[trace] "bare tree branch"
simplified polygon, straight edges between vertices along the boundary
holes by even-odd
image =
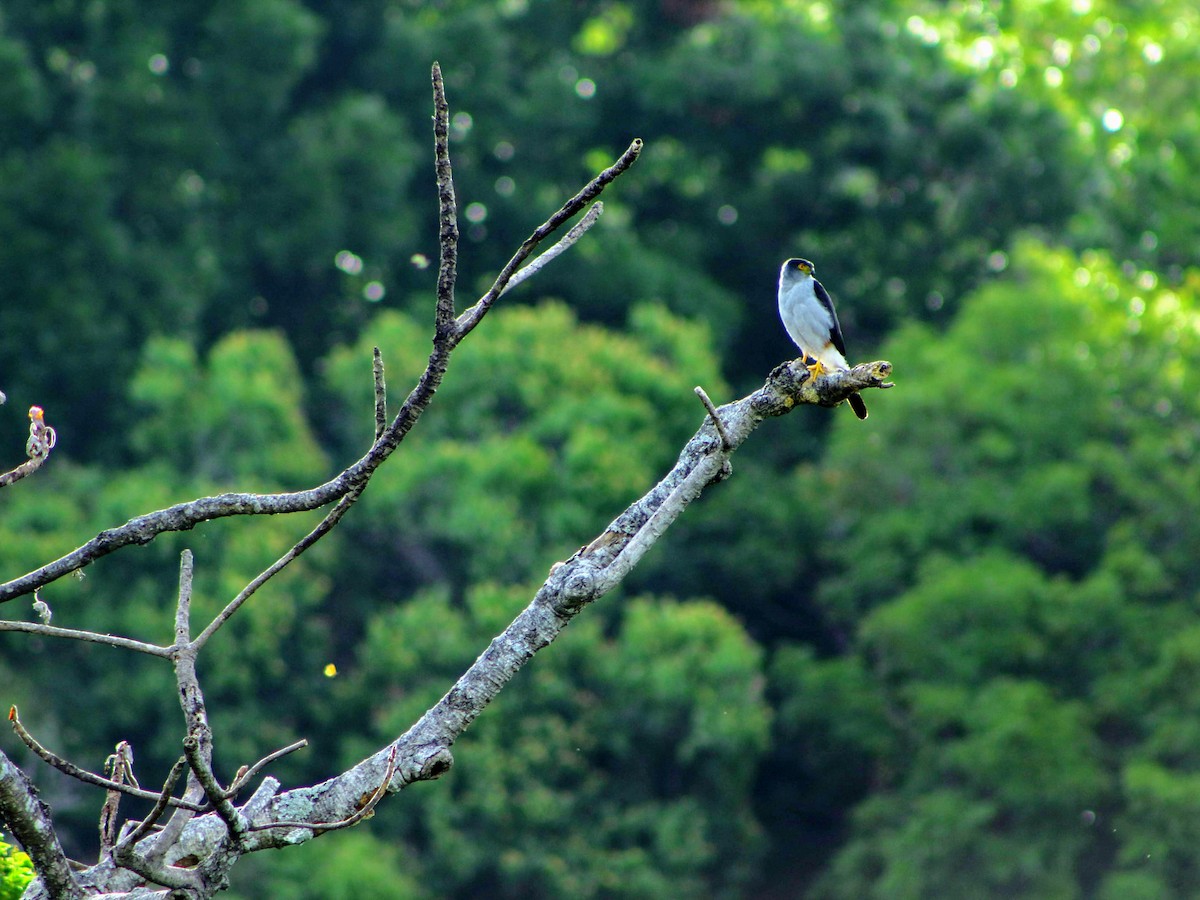
[[[236,841],[245,832],[247,825],[238,811],[229,800],[229,796],[216,779],[211,766],[211,760],[205,752],[204,747],[205,742],[202,737],[194,733],[185,737],[183,743],[186,757],[191,770],[204,789],[206,795]]]
[[[184,740],[185,755],[193,776],[203,789],[205,794],[235,835],[244,830],[212,770],[212,733],[208,722],[206,705],[196,669],[196,660],[199,648],[190,638],[190,608],[193,578],[193,556],[190,550],[184,550],[181,555],[180,580],[176,613],[175,640],[172,652],[180,703],[188,732]]]
[[[64,556],[25,575],[0,585],[0,603],[6,602],[60,578],[126,546],[148,543],[161,533],[188,530],[203,522],[227,516],[277,514],[306,511],[321,507],[343,496],[357,480],[365,480],[382,459],[374,459],[374,446],[371,452],[356,464],[324,484],[309,490],[279,494],[229,493],[193,500],[133,518],[123,525],[100,532],[97,536]]]
[[[180,757],[170,771],[153,809],[132,831],[122,837],[119,843],[114,849],[114,853],[118,854],[127,848],[131,848],[146,834],[150,831],[167,808],[175,785],[187,766],[186,757]]]
[[[606,186],[630,168],[639,156],[644,142],[639,138],[634,140],[626,150],[611,166],[600,173],[530,235],[500,272],[492,286],[477,302],[458,317],[456,325],[456,342],[460,341],[476,327],[509,283],[517,269],[541,242],[598,196]]]
[[[529,263],[514,273],[501,293],[503,295],[534,275],[577,242],[596,222],[603,212],[604,207],[602,201],[597,201],[580,220],[557,242]]]
[[[333,529],[361,495],[366,485],[361,485],[342,498],[317,526],[274,563],[252,580],[210,623],[193,642],[195,650],[200,650],[220,627],[264,584]]]
[[[101,854],[109,854],[116,842],[121,791],[110,789],[107,793],[101,812],[99,826]],[[133,754],[132,745],[123,740],[117,744],[115,752],[108,757],[105,764],[106,775],[118,783],[131,785],[136,788],[141,788],[133,772]]]
[[[362,458],[322,485],[307,490],[274,494],[230,493],[201,498],[134,518],[123,525],[109,529],[62,557],[20,577],[0,585],[0,604],[31,591],[128,545],[148,543],[161,533],[190,529],[203,522],[228,516],[296,513],[319,508],[363,487],[402,441],[428,405],[443,378],[452,351],[481,320],[521,264],[547,238],[594,199],[636,161],[643,143],[637,138],[614,164],[597,175],[583,189],[530,235],[499,274],[490,291],[455,321],[453,327],[438,326],[428,364],[391,423]],[[438,317],[453,313],[453,282],[455,277],[457,229],[449,230],[443,222],[443,242],[439,274]],[[439,179],[439,195],[443,220],[453,199],[452,181],[448,183],[450,194],[445,196]],[[440,85],[440,70],[434,82]],[[455,247],[447,245],[452,237]]]
[[[40,879],[52,898],[82,898],[84,895],[58,839],[48,806],[39,799],[36,789],[25,774],[4,754],[0,751],[0,819],[20,843],[33,862]]]
[[[694,391],[701,401],[711,418],[712,422],[718,433],[722,442],[722,448],[727,451],[732,449],[732,445],[724,429],[724,427],[719,415],[712,401],[702,386],[695,386]]]
[[[301,739],[268,755],[252,766],[239,773],[226,792],[226,796],[231,798],[241,791],[244,786],[256,777],[259,772],[268,765],[286,755],[308,746],[308,740]]]
[[[386,390],[384,375],[384,368],[380,347],[373,347],[373,369],[375,404],[375,440],[379,439],[387,427],[387,413]]]
[[[142,790],[120,782],[100,776],[79,767],[55,754],[40,744],[25,728],[19,719],[17,707],[12,705],[8,716],[17,735],[35,754],[49,765],[78,780],[104,789],[117,791],[145,800],[157,800],[155,792]],[[172,799],[169,804],[198,812],[207,811],[208,807],[201,804]]]
[[[453,330],[455,312],[454,293],[457,275],[458,230],[456,202],[449,150],[449,112],[440,65],[436,61],[431,68],[434,98],[434,125],[435,169],[439,209],[439,267],[436,292],[436,324],[438,339],[449,337]]]
[[[358,799],[384,774],[393,747],[399,752],[390,790],[398,790],[415,781],[439,778],[453,763],[450,746],[536,652],[550,644],[583,608],[617,586],[690,502],[708,486],[730,475],[730,456],[766,418],[784,415],[800,404],[834,405],[854,390],[889,387],[890,363],[878,362],[859,365],[846,372],[830,372],[814,384],[801,359],[776,367],[762,388],[747,397],[714,410],[724,425],[725,440],[718,434],[711,414],[682,450],[675,466],[656,486],[617,517],[603,533],[565,562],[555,564],[530,604],[499,634],[445,695],[398,739],[341,775],[317,785],[284,792],[271,800],[265,813],[272,821],[309,822],[335,821],[353,815]],[[249,838],[249,849],[279,845],[260,835],[261,844]]]
[[[82,630],[70,629],[36,623],[0,620],[0,631],[22,632],[51,637],[70,639],[101,644],[164,658],[169,658],[171,649],[123,637]]]
[[[346,818],[336,822],[322,823],[294,822],[268,822],[251,826],[255,830],[302,828],[312,830],[314,834],[351,827],[371,815],[380,801],[387,792],[395,771],[397,748],[393,745],[388,754],[387,767],[378,787],[362,803],[362,807]]]

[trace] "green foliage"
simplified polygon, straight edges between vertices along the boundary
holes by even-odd
[[[286,897],[290,900],[420,900],[433,897],[420,883],[409,862],[394,845],[375,837],[367,830],[361,828],[346,831],[279,852],[254,854],[239,864],[231,889],[225,896],[232,900],[254,900],[265,897]]]
[[[428,152],[428,63],[443,58],[456,114],[452,136],[458,191],[465,213],[465,281],[483,278],[562,198],[637,133],[648,141],[638,175],[609,200],[605,223],[567,265],[549,268],[540,289],[566,299],[589,319],[620,324],[633,306],[652,302],[709,322],[731,375],[748,376],[779,360],[787,339],[762,343],[759,314],[746,315],[745,302],[768,302],[779,258],[800,250],[818,260],[844,302],[846,324],[864,346],[900,318],[945,314],[1020,226],[1062,227],[1079,203],[1081,146],[1067,110],[982,82],[873,6],[833,8],[822,24],[794,5],[562,8],[510,2],[413,5],[280,0],[157,7],[9,4],[0,27],[0,62],[15,139],[0,142],[1,257],[0,358],[29,358],[5,388],[57,406],[59,423],[110,439],[89,444],[89,458],[120,458],[124,386],[147,334],[213,342],[236,327],[280,327],[306,364],[359,335],[374,301],[405,304],[414,290],[427,297],[433,275],[419,261],[434,256],[431,181],[413,175]],[[110,428],[91,423],[96,394],[119,418]],[[33,296],[48,319],[22,314]]]
[[[0,900],[19,900],[25,888],[36,874],[29,856],[1,840],[4,835],[0,834]]]
[[[1088,185],[1071,231],[1077,248],[1105,246],[1116,256],[1179,280],[1183,267],[1200,264],[1193,237],[1197,229],[1198,188],[1184,161],[1200,153],[1200,121],[1187,86],[1200,76],[1200,56],[1195,39],[1200,19],[1194,4],[1183,0],[1136,4],[1107,0],[1090,0],[1087,4],[1020,0],[1002,4],[926,4],[906,25],[928,42],[944,46],[946,54],[987,81],[1019,86],[1020,93],[1062,110],[1075,124],[1075,131],[1090,151]]]
[[[120,473],[66,463],[50,466],[37,490],[5,491],[0,519],[0,566],[7,572],[31,570],[110,526],[190,498],[231,488],[298,486],[319,481],[327,466],[299,408],[303,385],[287,344],[276,333],[234,333],[213,347],[202,364],[185,342],[163,338],[149,342],[142,367],[130,388],[140,415],[129,436],[132,452],[144,461]],[[207,697],[232,769],[294,740],[309,697],[294,686],[307,684],[317,697],[326,686],[320,672],[330,657],[317,606],[330,587],[321,563],[333,546],[313,551],[260,591],[212,643],[200,665]],[[272,517],[209,523],[186,535],[164,536],[138,554],[117,554],[39,592],[54,614],[53,624],[119,634],[160,644],[170,643],[180,550],[188,546],[196,556],[192,627],[198,631],[256,575],[289,548],[320,517],[320,512],[290,520]],[[72,642],[31,641],[12,653],[11,677],[4,681],[34,731],[59,735],[58,751],[95,769],[119,739],[133,741],[143,777],[158,779],[178,756],[183,725],[168,664],[132,653],[115,666],[110,649]],[[76,804],[58,812],[57,821],[94,830],[94,808]],[[28,601],[16,601],[14,614],[33,618]],[[40,701],[48,694],[58,698],[52,706]]]
[[[784,869],[819,896],[1194,896],[1200,879],[1194,845],[1200,633],[1195,621],[1200,512],[1197,291],[1198,13],[1186,0],[1080,2],[561,4],[507,0],[148,3],[12,2],[0,14],[0,384],[0,427],[15,462],[30,403],[45,405],[60,442],[49,468],[0,496],[0,572],[24,573],[128,517],[208,492],[306,487],[361,454],[371,435],[370,347],[383,347],[394,411],[428,356],[436,226],[429,162],[429,62],[442,60],[453,106],[452,149],[463,230],[459,305],[481,292],[526,233],[637,134],[647,148],[585,241],[509,297],[461,349],[429,413],[336,535],[260,592],[210,645],[201,664],[225,772],[303,734],[322,751],[282,762],[284,780],[319,779],[404,729],[529,597],[525,585],[596,532],[662,474],[703,415],[690,390],[699,383],[720,403],[792,353],[773,312],[774,274],[785,255],[812,257],[835,295],[854,361],[884,339],[899,382],[860,424],[839,411],[805,410],[765,429],[635,573],[630,590],[713,602],[638,601],[589,616],[529,668],[462,742],[453,774],[384,805],[368,827],[239,867],[233,882],[253,896],[548,896],[787,893]],[[119,738],[134,741],[144,783],[177,758],[180,722],[166,668],[106,651],[9,635],[0,640],[0,685],[61,752],[95,768]],[[195,620],[205,621],[317,520],[216,522],[110,558],[42,592],[58,623],[167,642],[179,550],[196,551]],[[96,803],[56,802],[56,820],[87,857]]]
[[[972,373],[949,379],[917,379],[879,415],[880,427],[865,444],[844,428],[835,436],[827,469],[832,486],[829,508],[839,537],[832,556],[848,574],[826,585],[829,601],[846,611],[902,591],[912,582],[919,560],[930,551],[966,555],[986,546],[1004,547],[1056,572],[1080,577],[1127,542],[1155,545],[1180,578],[1194,572],[1192,561],[1173,549],[1194,529],[1181,510],[1200,499],[1184,475],[1195,460],[1182,436],[1193,429],[1197,407],[1190,361],[1198,353],[1190,295],[1132,286],[1096,256],[1087,267],[1063,254],[1027,245],[1015,258],[1013,276],[985,288],[943,339],[918,326],[903,330],[886,350],[897,366],[913,372]],[[877,497],[881,505],[870,511],[850,500],[859,494]],[[1137,517],[1141,533],[1134,536],[1130,517]]]
[[[291,351],[281,334],[261,332],[231,333],[213,347],[203,368],[187,342],[160,337],[147,342],[141,367],[131,383],[130,394],[140,415],[129,436],[131,446],[146,460],[162,464],[187,477],[239,485],[243,490],[258,485],[286,488],[308,487],[317,482],[326,469],[326,461],[305,421],[301,405],[303,382]]]
[[[406,464],[381,471],[362,503],[368,514],[348,524],[359,542],[371,546],[401,543],[419,578],[516,580],[568,553],[583,535],[598,533],[612,517],[665,471],[681,443],[702,421],[702,410],[690,390],[697,383],[723,392],[707,329],[650,306],[633,310],[625,335],[581,324],[566,306],[550,302],[535,308],[500,309],[460,348],[434,408],[408,440]],[[411,380],[428,358],[428,327],[399,314],[384,313],[359,345],[334,352],[325,369],[340,414],[351,437],[346,448],[360,453],[370,436],[370,344],[381,346],[391,385]]]
[[[750,875],[762,838],[748,805],[754,762],[766,747],[770,714],[762,697],[762,654],[724,611],[712,604],[628,601],[608,630],[597,616],[579,620],[503,694],[456,748],[456,766],[441,784],[416,787],[403,803],[376,817],[376,828],[401,838],[420,862],[421,880],[435,897],[476,893],[507,897],[661,896],[676,891],[731,897]],[[353,673],[345,681],[346,704],[373,698],[367,711],[342,704],[340,715],[371,722],[369,733],[349,739],[350,760],[389,735],[399,733],[440,696],[486,643],[529,599],[526,589],[472,588],[461,605],[451,603],[442,591],[375,614]]]
[[[794,762],[814,781],[838,752],[862,766],[859,777],[835,783],[834,805],[852,804],[847,840],[818,886],[822,897],[1086,895],[1128,883],[1131,891],[1185,897],[1197,883],[1194,841],[1179,832],[1197,758],[1189,684],[1199,656],[1193,619],[1196,560],[1176,543],[1194,544],[1200,508],[1198,458],[1177,435],[1194,431],[1198,413],[1193,373],[1200,360],[1193,295],[1129,284],[1097,256],[1084,265],[1065,254],[1026,244],[1018,251],[1011,276],[977,292],[943,339],[920,327],[903,330],[885,353],[911,376],[868,442],[839,426],[825,464],[837,577],[823,584],[824,601],[855,635],[847,656],[828,660],[796,650],[780,654],[776,690],[793,699],[780,708],[780,737],[796,740]]]

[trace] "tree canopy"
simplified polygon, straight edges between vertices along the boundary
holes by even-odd
[[[1200,12],[1187,2],[630,2],[262,0],[173,4],[12,0],[0,12],[0,430],[12,456],[35,403],[59,432],[55,459],[33,479],[0,494],[0,572],[16,577],[130,516],[206,493],[304,488],[351,461],[371,435],[371,348],[379,346],[394,391],[426,365],[437,252],[426,71],[439,58],[455,101],[450,133],[465,247],[461,291],[484,291],[512,246],[636,134],[646,151],[585,242],[499,302],[487,330],[471,337],[396,467],[383,471],[344,526],[250,603],[204,664],[215,728],[239,758],[306,736],[315,750],[279,762],[282,780],[323,778],[331,759],[348,764],[437,697],[544,576],[664,473],[703,417],[694,384],[722,402],[795,354],[774,312],[779,261],[805,255],[834,295],[852,360],[890,359],[898,382],[860,423],[843,410],[802,409],[740,455],[731,478],[694,507],[617,594],[578,621],[465,736],[451,776],[416,787],[358,829],[236,869],[234,895],[307,897],[936,896],[1189,897],[1200,888],[1195,816],[1200,488],[1200,273],[1197,181]],[[0,635],[0,702],[15,704],[64,754],[98,767],[118,740],[130,740],[153,783],[179,754],[170,679],[105,648]],[[59,624],[163,640],[180,549],[197,554],[196,609],[211,616],[311,525],[266,518],[208,524],[107,559],[42,593]],[[50,774],[41,785],[72,854],[93,858],[100,798]],[[0,851],[0,898],[17,871],[21,860]],[[5,615],[37,619],[23,600]]]

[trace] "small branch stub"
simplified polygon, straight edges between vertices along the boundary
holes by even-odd
[[[723,451],[727,452],[734,447],[726,432],[717,410],[708,395],[701,386],[696,386],[694,390],[709,414],[716,430],[721,440]]]

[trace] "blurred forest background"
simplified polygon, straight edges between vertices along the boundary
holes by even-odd
[[[606,215],[578,247],[507,298],[461,349],[428,415],[334,536],[260,593],[200,658],[224,774],[302,736],[312,745],[275,767],[286,785],[325,778],[404,730],[523,605],[547,572],[657,480],[703,417],[693,384],[721,403],[749,391],[794,351],[777,320],[774,279],[784,257],[810,257],[837,301],[852,360],[891,359],[899,387],[871,399],[871,419],[808,407],[764,428],[735,459],[735,475],[692,508],[631,579],[536,660],[458,744],[454,771],[386,802],[370,823],[284,853],[260,854],[235,869],[232,895],[243,898],[694,897],[1196,897],[1200,886],[1200,13],[1193,0],[921,0],[553,2],[549,0],[179,0],[0,1],[0,382],[6,467],[20,462],[29,405],[43,405],[60,441],[49,468],[0,496],[0,574],[13,578],[133,515],[209,492],[307,487],[358,456],[371,438],[371,346],[381,346],[396,403],[428,356],[437,252],[428,70],[436,57],[447,75],[463,236],[461,300],[476,297],[527,232],[637,135],[647,142],[641,162],[606,197]],[[45,743],[96,770],[119,739],[133,742],[142,783],[157,784],[179,752],[181,720],[167,666],[108,648],[0,637],[0,695]],[[59,624],[169,641],[179,550],[196,552],[198,616],[216,610],[317,520],[219,522],[113,556],[43,593]],[[100,793],[47,772],[9,734],[0,743],[33,773],[76,855],[94,856]],[[24,599],[4,614],[35,618]]]

